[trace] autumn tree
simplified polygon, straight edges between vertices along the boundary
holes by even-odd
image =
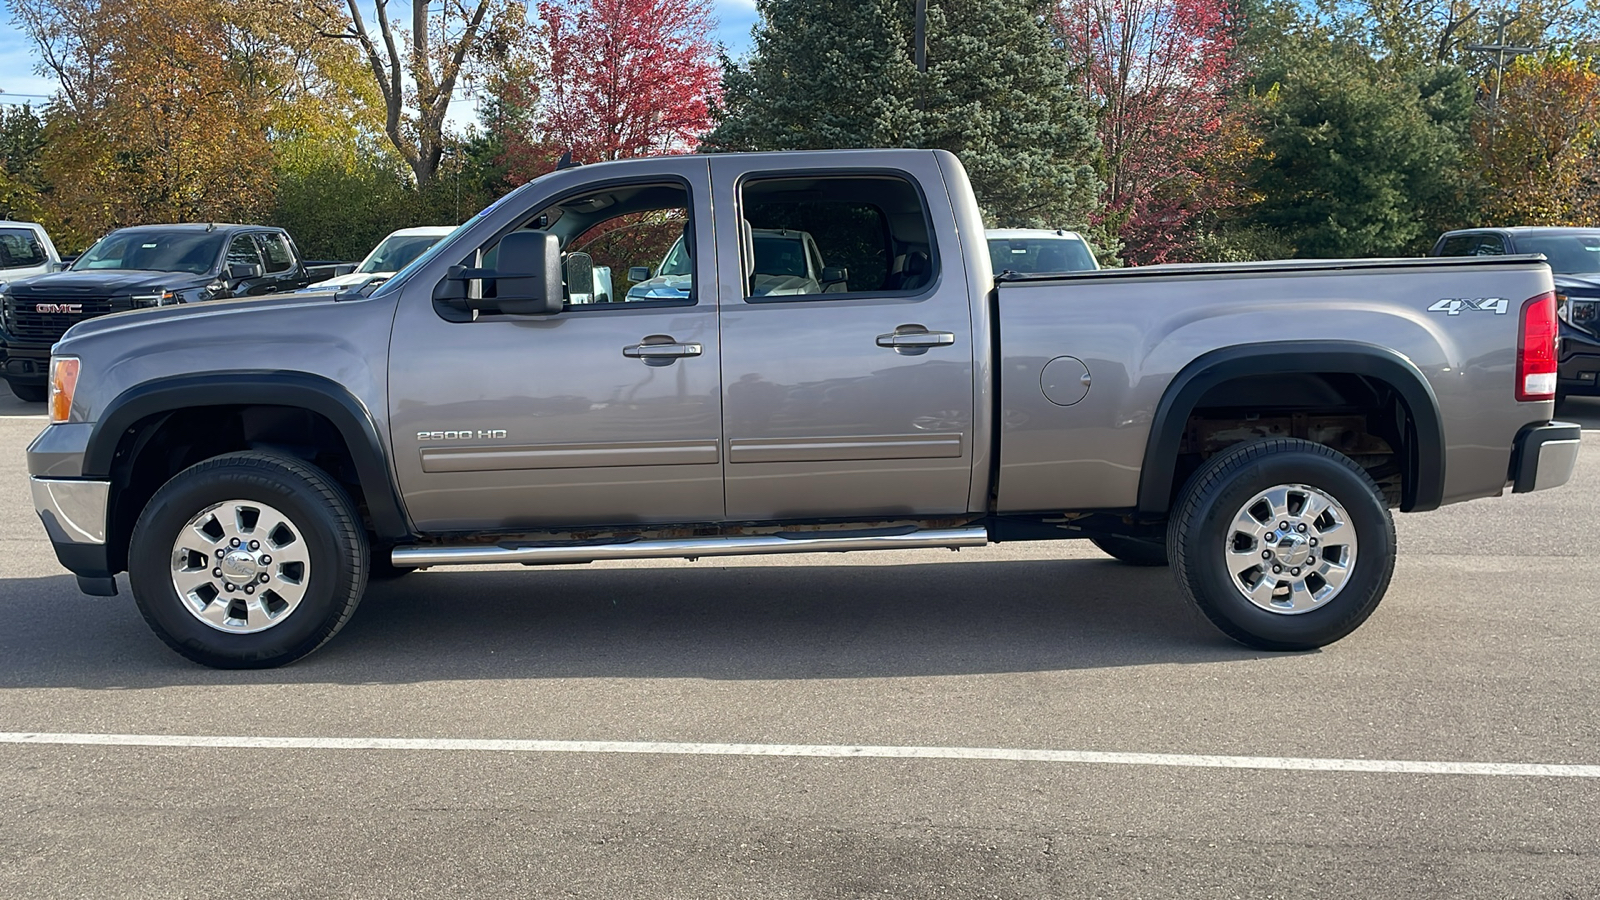
[[[1102,150],[1107,225],[1122,238],[1130,261],[1155,263],[1183,257],[1193,239],[1190,222],[1230,196],[1223,185],[1212,182],[1231,147],[1223,118],[1230,112],[1227,94],[1235,79],[1230,7],[1224,0],[1061,0],[1056,9],[1057,27],[1073,61],[1076,82],[1097,107],[1096,126]]]
[[[39,161],[44,145],[44,124],[30,106],[0,106],[0,219],[29,220],[38,218],[42,210],[41,192],[44,187]]]
[[[1600,220],[1600,74],[1592,64],[1563,54],[1546,58],[1518,60],[1504,75],[1498,106],[1473,125],[1475,157],[1486,189],[1483,208],[1486,221],[1498,225],[1592,225]]]
[[[410,4],[410,28],[390,18],[390,0],[373,0],[374,17],[370,23],[363,12],[364,0],[345,0],[343,6],[328,3],[316,11],[299,15],[323,35],[348,42],[358,48],[379,100],[384,134],[408,166],[419,189],[426,189],[436,177],[448,145],[445,133],[449,110],[466,75],[476,68],[493,69],[517,54],[524,42],[527,14],[526,5],[518,0],[447,0],[439,5],[417,0]]]
[[[545,60],[535,128],[543,143],[554,153],[569,151],[579,163],[693,150],[711,123],[711,109],[718,97],[718,70],[712,38],[715,28],[711,0],[542,0],[537,7],[541,23],[536,55]]]
[[[1045,4],[1012,0],[929,0],[926,72],[914,65],[912,4],[903,0],[756,0],[760,21],[753,54],[745,61],[724,63],[724,105],[718,125],[706,138],[708,145],[720,150],[765,150],[870,147],[934,147],[952,150],[962,158],[986,216],[992,224],[1087,228],[1100,187],[1093,166],[1098,149],[1087,106],[1067,75],[1068,60],[1047,25]]]

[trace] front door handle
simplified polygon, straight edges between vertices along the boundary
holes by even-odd
[[[701,356],[703,352],[702,344],[698,342],[679,342],[667,335],[653,335],[646,337],[640,344],[624,347],[622,352],[625,357],[647,361],[669,361],[680,358]]]
[[[928,348],[953,345],[955,341],[955,334],[948,332],[929,331],[922,325],[901,325],[894,332],[877,336],[876,341],[878,346],[893,349],[897,352],[905,354],[925,353]]]

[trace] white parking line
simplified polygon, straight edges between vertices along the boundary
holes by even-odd
[[[693,755],[705,756],[865,758],[993,761],[1204,768],[1549,778],[1600,778],[1600,765],[1267,757],[991,748],[700,743],[607,741],[221,736],[0,732],[0,744],[303,750],[369,750],[459,752],[485,751],[537,753]]]

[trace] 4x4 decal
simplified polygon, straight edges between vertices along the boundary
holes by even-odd
[[[1463,310],[1482,311],[1490,311],[1497,315],[1504,315],[1507,311],[1509,303],[1506,298],[1447,298],[1438,300],[1427,309],[1432,312],[1445,312],[1449,315],[1454,316],[1460,314]]]

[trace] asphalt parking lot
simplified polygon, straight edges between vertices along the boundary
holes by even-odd
[[[43,424],[38,408],[4,400],[0,416],[0,733],[179,736],[178,745],[0,742],[0,897],[1185,897],[1592,897],[1600,895],[1600,510],[1600,434],[1583,451],[1575,481],[1558,491],[1477,502],[1398,519],[1402,551],[1388,599],[1360,631],[1320,652],[1275,656],[1230,644],[1182,605],[1166,571],[1123,568],[1085,544],[1020,544],[971,550],[421,573],[373,588],[354,620],[331,645],[285,670],[226,673],[199,668],[170,653],[146,628],[129,598],[84,598],[56,562],[29,505],[22,449]],[[1558,416],[1600,429],[1600,402],[1574,401]],[[927,750],[877,757],[850,751],[861,746]]]

